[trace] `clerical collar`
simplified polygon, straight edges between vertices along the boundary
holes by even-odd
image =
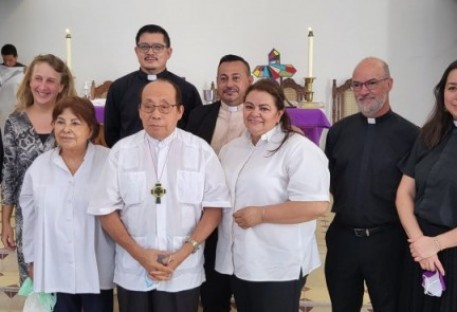
[[[228,105],[221,101],[221,108],[226,111],[232,112],[236,112],[242,110],[243,106],[243,104],[241,104],[236,106],[232,106]]]
[[[161,140],[158,140],[152,137],[146,133],[146,138],[148,143],[152,145],[154,148],[158,148],[160,149],[164,147],[169,146],[170,144],[176,136],[177,130],[176,128],[170,135],[165,138]]]
[[[454,126],[457,127],[457,120],[453,120]]]
[[[155,75],[145,73],[140,67],[139,73],[141,77],[145,80],[150,81],[154,81],[158,79],[159,78],[166,78],[168,73],[167,70],[168,69],[165,69],[161,72]]]
[[[388,118],[393,114],[392,110],[389,109],[386,113],[381,116],[373,118],[374,117],[367,117],[362,114],[361,114],[364,119],[366,119],[366,122],[369,124],[376,124],[380,122],[382,122]]]

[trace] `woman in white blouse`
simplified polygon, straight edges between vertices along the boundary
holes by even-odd
[[[219,232],[216,260],[216,270],[223,274],[232,274],[232,285],[238,312],[250,311],[274,312],[281,311],[298,311],[300,294],[308,273],[320,265],[315,235],[315,219],[327,211],[329,204],[329,176],[327,160],[322,151],[312,142],[293,130],[288,116],[285,112],[283,90],[272,80],[260,80],[251,86],[246,93],[243,111],[244,121],[247,131],[243,136],[225,145],[220,152],[220,159],[225,172],[232,199],[232,210],[225,210]]]
[[[94,107],[89,100],[76,97],[68,97],[58,102],[53,112],[53,129],[58,147],[42,154],[33,163],[26,172],[20,197],[20,203],[23,210],[24,222],[23,243],[24,257],[29,266],[29,273],[33,280],[35,292],[57,293],[57,301],[54,311],[113,312],[113,300],[114,244],[103,231],[96,217],[86,213],[92,190],[110,150],[101,146],[95,146],[91,142],[98,134],[99,126],[96,120]]]

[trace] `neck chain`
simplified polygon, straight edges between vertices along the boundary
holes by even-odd
[[[171,148],[171,143],[169,144],[168,149],[168,150],[165,156],[165,160],[160,173],[160,175],[158,171],[159,159],[159,153],[156,153],[157,162],[157,166],[154,160],[153,155],[151,149],[151,144],[149,139],[147,139],[147,143],[152,162],[157,180],[157,181],[150,191],[151,195],[155,197],[156,201],[156,204],[161,204],[161,199],[166,193],[166,189],[162,186],[161,182],[160,182],[164,173],[166,164],[167,164],[168,159],[168,155]]]

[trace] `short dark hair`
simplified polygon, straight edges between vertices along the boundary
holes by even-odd
[[[243,63],[246,67],[247,73],[249,77],[251,74],[250,66],[247,61],[243,58],[239,56],[231,54],[229,54],[224,56],[220,59],[220,61],[218,67],[219,68],[222,63],[239,61]]]
[[[158,82],[163,82],[167,83],[171,85],[175,91],[175,101],[177,105],[177,107],[179,107],[183,105],[182,100],[182,95],[181,91],[179,87],[176,83],[169,79],[165,78],[159,78],[155,80],[150,82],[143,87],[140,92],[140,100],[139,107],[141,107],[141,105],[143,94],[144,89],[149,85]]]
[[[92,141],[98,136],[99,130],[99,124],[96,118],[95,109],[93,105],[90,100],[76,96],[69,96],[61,99],[56,105],[53,111],[52,118],[52,123],[55,123],[59,115],[61,115],[65,109],[69,109],[74,115],[86,122],[91,130],[91,134],[90,139]]]
[[[1,51],[1,55],[14,55],[12,56],[16,57],[18,56],[16,47],[14,45],[10,44],[6,44],[2,47]]]
[[[163,35],[164,36],[164,40],[167,47],[170,47],[171,45],[170,37],[165,29],[158,25],[152,24],[147,24],[149,25],[145,25],[138,30],[135,40],[135,43],[138,44],[140,36],[144,33],[159,33]]]

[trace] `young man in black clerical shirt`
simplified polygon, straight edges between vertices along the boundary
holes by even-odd
[[[334,199],[332,211],[336,214],[327,232],[326,239],[328,249],[325,266],[326,280],[334,312],[359,312],[363,303],[364,283],[366,283],[371,302],[375,311],[396,312],[400,281],[399,277],[402,266],[403,252],[407,241],[396,211],[395,202],[396,191],[402,175],[398,165],[408,154],[418,134],[418,127],[392,111],[389,102],[389,93],[393,85],[388,65],[378,58],[371,57],[363,60],[356,66],[352,78],[352,86],[360,112],[345,118],[333,125],[328,134],[325,151],[328,158],[331,177],[331,189]]]
[[[180,89],[182,96],[184,108],[184,113],[181,119],[178,123],[178,128],[185,128],[189,114],[194,108],[203,105],[198,91],[195,86],[186,81],[182,78],[170,72],[165,68],[168,60],[172,54],[171,42],[168,34],[165,29],[157,25],[149,24],[139,29],[135,39],[135,52],[140,65],[140,69],[120,78],[113,82],[108,92],[105,106],[104,127],[105,139],[109,147],[113,146],[117,141],[142,129],[142,124],[138,116],[137,109],[139,101],[139,96],[142,89],[148,82],[161,78],[170,80],[177,84]]]
[[[209,105],[204,105],[193,110],[190,115],[186,128],[186,130],[202,138],[210,144],[217,154],[222,146],[226,144],[233,139],[240,136],[245,129],[243,121],[242,108],[246,91],[253,81],[253,77],[251,76],[250,67],[246,60],[239,56],[230,54],[222,57],[219,62],[217,74],[217,91],[218,95],[221,100]],[[230,284],[230,276],[216,272],[215,267],[216,248],[218,237],[217,228],[207,239],[204,252],[206,281],[201,287],[201,301],[203,308],[203,312],[230,312],[230,299],[232,295]]]

